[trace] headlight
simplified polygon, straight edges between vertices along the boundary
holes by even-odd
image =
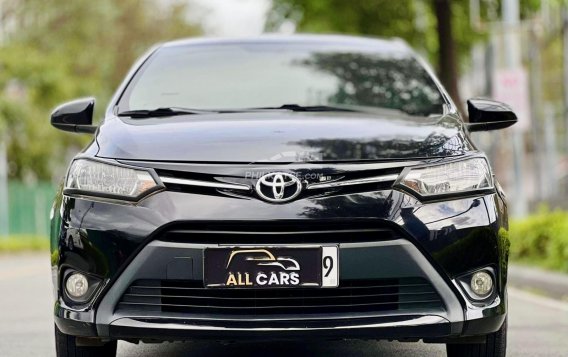
[[[65,186],[66,193],[75,193],[121,199],[134,200],[161,187],[156,182],[149,171],[142,170],[85,159],[78,159],[73,162],[69,171]]]
[[[400,184],[417,193],[422,196],[430,196],[453,193],[459,193],[493,188],[493,182],[491,172],[485,158],[473,158],[470,159],[422,168],[412,169],[401,179]]]

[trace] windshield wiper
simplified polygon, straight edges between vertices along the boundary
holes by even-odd
[[[321,105],[307,106],[296,104],[285,104],[277,107],[256,107],[228,109],[197,109],[178,107],[162,107],[154,109],[147,109],[123,111],[117,114],[119,116],[125,116],[135,118],[144,118],[161,117],[181,115],[203,114],[216,113],[235,113],[258,112],[276,110],[285,110],[297,112],[355,112],[377,114],[382,114],[386,112],[393,112],[402,113],[402,111],[396,109],[378,108],[365,106],[343,105]]]
[[[151,109],[134,110],[124,111],[117,114],[119,116],[126,116],[136,118],[143,118],[158,117],[169,116],[182,115],[203,114],[215,112],[213,111],[201,110],[185,108],[169,107],[159,107],[161,108]]]
[[[324,105],[306,106],[301,105],[297,104],[285,104],[278,107],[268,107],[248,108],[246,109],[251,111],[258,110],[288,110],[298,112],[335,112],[339,111],[346,112],[357,112],[358,110],[352,108],[339,106],[328,106]]]

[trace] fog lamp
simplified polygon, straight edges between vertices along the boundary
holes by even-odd
[[[79,273],[73,273],[67,278],[66,283],[66,290],[69,296],[73,298],[80,298],[84,297],[88,290],[89,286],[88,280],[83,274]]]
[[[493,282],[492,278],[490,274],[484,271],[480,271],[472,275],[470,286],[473,293],[474,293],[480,297],[487,297],[492,291],[493,286]]]

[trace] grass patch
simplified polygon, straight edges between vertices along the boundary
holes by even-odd
[[[510,258],[515,261],[525,264],[534,265],[549,269],[568,272],[568,212],[559,210],[555,211],[550,211],[546,208],[541,208],[537,213],[521,220],[513,220],[510,225]]]
[[[49,250],[50,243],[48,237],[41,236],[21,235],[13,235],[15,236],[0,237],[0,253],[18,252],[33,251],[45,251]]]

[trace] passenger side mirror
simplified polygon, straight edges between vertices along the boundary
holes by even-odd
[[[81,133],[94,133],[98,127],[92,125],[93,115],[95,100],[94,98],[84,98],[62,104],[55,109],[54,110],[51,115],[51,124],[56,128],[65,131]]]
[[[517,123],[517,117],[509,105],[494,100],[478,98],[474,98],[467,101],[469,117],[469,122],[468,127],[469,131],[485,131],[501,129],[509,127]]]

